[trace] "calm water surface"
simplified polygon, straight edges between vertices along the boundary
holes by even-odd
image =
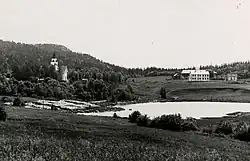
[[[120,106],[126,110],[124,111],[116,112],[119,116],[124,117],[128,117],[128,115],[134,111],[138,110],[139,111],[143,114],[147,114],[148,116],[152,118],[163,115],[164,114],[172,114],[179,113],[181,114],[183,118],[188,117],[200,118],[203,117],[219,117],[224,116],[229,113],[236,112],[250,112],[250,103],[232,103],[212,102],[167,102],[163,103],[154,103],[134,104],[122,106]],[[110,116],[113,116],[114,112],[104,112],[100,113],[83,113],[86,115]],[[128,109],[133,109],[131,110]]]

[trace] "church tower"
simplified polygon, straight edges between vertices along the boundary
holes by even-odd
[[[58,71],[59,70],[58,66],[58,62],[56,57],[54,52],[52,59],[51,58],[51,63],[50,64],[55,67],[55,71]]]

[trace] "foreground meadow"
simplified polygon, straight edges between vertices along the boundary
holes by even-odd
[[[196,161],[213,160],[249,160],[250,156],[249,143],[222,137],[210,136],[205,136],[192,132],[175,132],[164,130],[135,126],[135,124],[128,123],[128,119],[88,116],[79,116],[56,111],[45,110],[27,109],[15,107],[5,107],[9,117],[6,122],[0,122],[0,161],[14,160],[55,161],[63,160],[114,161],[133,161],[158,160],[156,161],[175,160],[183,161],[190,160]]]

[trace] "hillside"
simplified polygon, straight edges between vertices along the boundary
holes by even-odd
[[[27,44],[4,41],[0,40],[0,95],[16,96],[17,95],[24,97],[28,96],[28,97],[56,99],[78,99],[86,101],[95,100],[105,100],[110,99],[115,100],[128,99],[130,100],[135,98],[130,94],[129,90],[117,90],[118,84],[121,84],[125,82],[127,78],[132,77],[128,69],[104,62],[94,57],[87,54],[77,53],[72,51],[63,45],[51,44]],[[59,65],[66,65],[69,69],[67,77],[68,81],[66,82],[61,81],[59,72],[56,72],[54,67],[50,66],[51,57],[55,54],[59,62]],[[86,78],[87,82],[82,80]]]
[[[237,73],[239,79],[245,79],[250,78],[250,62],[248,61],[241,61],[243,62],[239,62],[225,63],[221,65],[217,65],[211,66],[213,65],[202,66],[199,68],[204,69],[208,69],[217,72],[217,74],[219,77],[229,73]]]
[[[249,92],[250,94],[250,85],[249,80],[241,80],[237,82],[228,82],[221,80],[212,80],[208,82],[189,82],[186,80],[170,80],[166,79],[166,76],[153,76],[155,77],[150,77],[132,78],[128,79],[126,83],[130,85],[133,90],[135,95],[139,97],[140,100],[148,101],[161,100],[160,90],[163,88],[166,90],[166,95],[171,101],[174,97],[179,99],[175,101],[206,101],[229,102],[249,102],[250,98]]]
[[[83,69],[96,68],[101,71],[111,71],[120,72],[126,74],[128,73],[127,69],[112,64],[106,63],[94,57],[87,54],[84,54],[73,52],[65,46],[53,44],[37,44],[33,45],[29,44],[18,43],[0,40],[0,59],[1,69],[3,73],[8,69],[13,71],[15,67],[21,67],[26,64],[30,64],[33,62],[38,65],[48,65],[54,52],[58,58],[61,65],[66,65],[70,68],[79,69]]]

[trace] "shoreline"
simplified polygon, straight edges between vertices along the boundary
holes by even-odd
[[[110,112],[117,112],[126,110],[121,106],[123,106],[137,104],[153,103],[182,102],[203,102],[234,103],[250,103],[250,101],[241,101],[229,100],[215,99],[211,100],[201,99],[203,100],[197,99],[195,100],[185,99],[174,97],[169,97],[171,98],[163,99],[158,99],[153,100],[151,99],[145,100],[147,99],[142,99],[131,101],[115,102],[111,102],[106,100],[98,101],[93,101],[87,102],[76,100],[64,100],[54,101],[56,102],[65,101],[63,102],[73,103],[73,105],[71,109],[69,105],[64,107],[64,104],[51,103],[52,102],[54,102],[50,99],[44,99],[45,103],[41,100],[36,100],[28,101],[26,104],[26,108],[30,108],[55,110],[59,110],[72,113],[89,113]],[[234,111],[236,112],[226,114],[225,116],[221,116],[220,118],[224,118],[225,117],[229,118],[232,117],[236,117],[248,115],[250,114],[249,112],[238,111]],[[29,103],[33,103],[37,105],[32,107]],[[11,104],[6,103],[5,105],[10,106]],[[200,118],[203,119],[208,119],[205,116],[204,118]],[[212,117],[208,117],[210,120],[211,118]],[[43,106],[48,106],[44,108]],[[52,109],[52,105],[53,107],[55,109]],[[48,104],[49,101],[51,104]],[[90,104],[92,105],[87,105]],[[76,106],[79,105],[78,107]]]
[[[177,100],[171,99],[161,99],[157,100],[152,100],[144,101],[146,100],[140,101],[141,100],[137,101],[131,101],[119,102],[115,105],[128,105],[135,104],[152,103],[157,103],[174,102],[211,102],[232,103],[250,103],[250,99],[249,101],[244,101],[230,100],[214,99],[213,100],[199,99],[194,100],[190,99],[175,99]]]
[[[225,115],[217,116],[207,116],[196,118],[194,119],[201,120],[216,120],[220,119],[218,120],[231,119],[239,118],[241,117],[248,116],[250,115],[250,111],[248,112],[243,111],[239,111],[235,110],[234,112],[230,112],[223,114]],[[119,103],[119,105],[132,105],[135,103],[131,102],[121,102],[123,103]],[[152,103],[153,106],[153,103],[161,103],[161,102],[154,100],[156,101],[144,102],[139,103],[137,104]],[[178,101],[181,102],[206,102],[208,103],[212,101]],[[92,113],[94,115],[92,116],[97,116],[104,117],[104,116],[100,114],[100,115]],[[229,103],[229,104],[233,102],[216,102],[219,103]],[[126,118],[129,116],[125,116],[123,115],[120,117],[124,117]],[[109,111],[112,112],[116,113],[118,111]],[[112,117],[111,115],[109,116],[105,116],[106,117]],[[131,109],[129,109],[130,110],[134,109],[133,108],[132,106]],[[187,119],[190,116],[186,116]],[[129,110],[128,109],[128,106],[127,109],[125,110]],[[83,115],[85,114],[83,113],[82,113]],[[118,113],[117,113],[118,115],[120,114]],[[170,102],[172,101],[167,101]],[[173,101],[172,103],[174,103]],[[235,103],[234,101],[233,103]],[[171,114],[170,112],[169,114]],[[173,112],[172,114],[174,114]],[[160,114],[159,116],[161,116]],[[190,117],[192,117],[191,115]]]

